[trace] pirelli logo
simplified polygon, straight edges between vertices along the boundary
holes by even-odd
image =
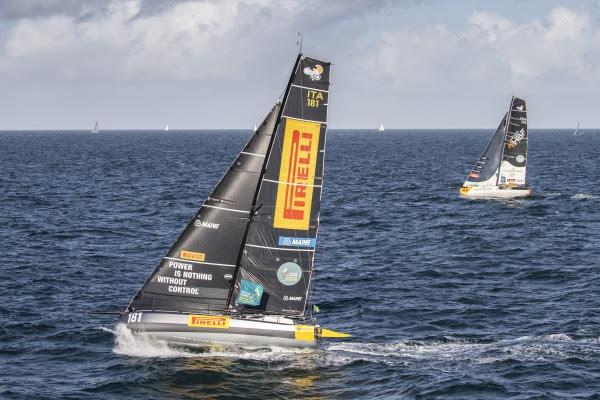
[[[318,154],[320,123],[295,120],[285,118],[285,124],[283,145],[275,210],[274,227],[284,229],[308,230],[310,221],[314,180],[316,172],[316,163]]]
[[[190,314],[188,317],[188,327],[210,328],[225,329],[229,329],[229,322],[230,318],[223,316],[218,316],[196,315]]]
[[[205,253],[195,252],[184,250],[183,249],[180,253],[180,258],[188,260],[197,261],[204,261],[205,259]]]

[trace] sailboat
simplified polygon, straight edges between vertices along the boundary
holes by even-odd
[[[169,125],[167,124],[164,129],[164,131],[169,131]]]
[[[532,189],[527,185],[526,173],[528,133],[526,102],[519,98],[513,97],[508,111],[504,116],[499,126],[492,136],[483,153],[473,168],[469,173],[466,180],[460,189],[460,195],[468,197],[480,197],[503,198],[523,197],[528,196],[532,193]]]
[[[319,327],[312,315],[310,292],[316,246],[323,178],[330,63],[298,54],[283,96],[272,108],[262,123],[173,245],[122,313],[120,319],[133,333],[173,343],[202,346],[212,342],[230,344],[275,345],[294,347],[314,347],[324,338],[342,338],[350,335]]]
[[[258,128],[255,123],[253,130],[253,132],[255,132],[259,129]]]
[[[96,122],[93,129],[92,128],[91,133],[99,133],[98,124],[98,122]]]
[[[576,128],[573,133],[573,136],[582,136],[584,133],[584,131],[580,131],[579,129],[580,127],[580,123],[578,123]]]
[[[383,132],[385,131],[384,126],[383,124],[380,124],[380,127],[378,129],[379,132]]]

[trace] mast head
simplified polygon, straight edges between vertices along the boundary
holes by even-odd
[[[298,47],[298,51],[299,55],[302,55],[303,36],[301,33],[302,32],[298,32],[297,35],[297,43],[296,43]]]

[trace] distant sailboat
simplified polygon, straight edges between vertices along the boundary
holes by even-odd
[[[384,132],[385,130],[384,125],[382,124],[380,124],[380,127],[378,129],[379,132]]]
[[[580,124],[578,123],[576,128],[573,133],[573,136],[581,136],[585,133],[584,131],[580,131]]]
[[[93,129],[92,128],[91,133],[99,133],[98,124],[98,122],[96,122]]]
[[[526,102],[513,96],[509,110],[503,117],[502,121],[490,140],[479,160],[468,175],[466,180],[460,189],[460,195],[468,197],[477,197],[508,198],[529,196],[532,192],[526,181],[526,170],[528,135]]]
[[[258,129],[257,125],[255,123],[253,130],[253,132],[256,132]]]
[[[212,342],[259,345],[279,345],[297,347],[314,347],[323,338],[342,338],[350,335],[321,328],[312,317],[311,291],[323,179],[325,140],[326,135],[330,63],[303,56],[299,53],[282,99],[277,102],[196,214],[122,313],[120,320],[135,334],[181,344],[198,345]],[[305,98],[311,99],[307,107]]]
[[[167,124],[164,129],[164,131],[169,131],[169,125]]]

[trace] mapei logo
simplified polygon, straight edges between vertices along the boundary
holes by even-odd
[[[302,298],[304,297],[298,296],[299,297],[289,296],[283,296],[283,301],[302,301]]]
[[[190,314],[188,317],[188,327],[214,328],[221,329],[225,329],[229,328],[229,317],[222,316],[218,316],[196,315]]]
[[[220,224],[216,223],[209,222],[196,219],[194,223],[194,226],[197,227],[207,228],[211,229],[215,229],[215,230],[219,229]]]
[[[278,242],[279,246],[298,247],[305,247],[312,248],[316,247],[316,238],[299,238],[293,237],[279,236]]]
[[[307,67],[306,66],[303,70],[304,74],[310,77],[312,81],[319,81],[324,70],[322,66],[318,64],[313,68]]]

